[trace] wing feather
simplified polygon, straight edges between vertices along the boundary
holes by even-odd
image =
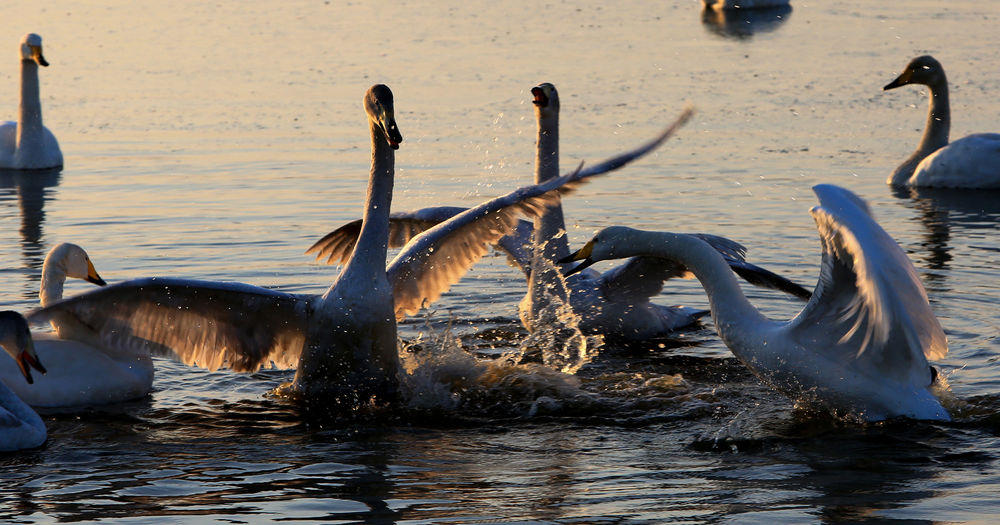
[[[811,300],[792,324],[792,331],[811,340],[825,339],[830,351],[849,353],[843,359],[868,359],[881,373],[902,379],[919,373],[921,378],[928,374],[927,360],[942,359],[948,352],[946,337],[933,311],[915,268],[901,248],[873,219],[866,204],[847,190],[827,185],[814,187],[821,204],[811,210],[819,231],[823,250],[820,278]]]
[[[94,330],[102,343],[110,348],[144,351],[181,360],[185,363],[213,370],[225,367],[241,372],[251,372],[270,364],[279,368],[296,367],[303,346],[312,298],[242,284],[162,278],[145,278],[120,283],[76,296],[30,313],[28,317],[32,322],[43,322],[57,316],[67,316]]]
[[[610,172],[651,151],[668,139],[692,116],[693,110],[688,108],[656,138],[631,151],[599,163],[596,168],[586,170],[580,169],[540,184],[524,187],[465,211],[415,237],[389,265],[387,272],[394,291],[397,319],[415,313],[424,306],[436,300],[464,275],[488,250],[489,246],[505,236],[514,234],[520,218],[537,218],[549,207],[559,202],[561,197],[574,191],[590,177]]]

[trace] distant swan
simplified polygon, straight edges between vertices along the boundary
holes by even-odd
[[[554,301],[568,303],[580,318],[580,329],[587,333],[598,333],[612,338],[638,341],[660,336],[693,323],[707,312],[698,309],[654,304],[649,299],[660,293],[666,280],[686,275],[687,270],[672,262],[659,258],[637,257],[603,274],[590,270],[567,280],[565,288],[561,286],[557,260],[569,254],[561,203],[559,199],[533,223],[522,221],[513,233],[498,240],[497,245],[528,277],[527,293],[519,305],[520,319],[528,330],[535,331],[542,311]],[[540,184],[559,177],[559,96],[553,84],[544,83],[531,89],[537,124],[535,184]],[[403,246],[413,236],[463,211],[460,207],[437,207],[393,214],[391,218],[390,247]],[[744,248],[737,243],[720,237],[704,235],[704,239],[725,255],[728,261],[749,279],[757,276],[757,284],[780,288],[779,282],[786,285],[785,290],[807,298],[809,292],[767,271],[743,261]],[[354,221],[339,228],[318,241],[308,250],[329,263],[347,261],[361,221]],[[587,175],[607,172],[635,160],[653,148],[625,153],[608,162],[590,167]]]
[[[63,164],[63,157],[55,136],[43,125],[39,89],[38,66],[48,66],[48,62],[44,59],[40,35],[30,33],[23,38],[20,45],[21,65],[21,98],[17,122],[7,121],[0,124],[0,168],[13,169],[42,169],[61,168]]]
[[[30,386],[20,380],[19,371],[13,362],[0,358],[0,380],[17,393],[22,400],[34,407],[71,407],[115,403],[144,396],[151,391],[154,373],[153,365],[149,352],[126,348],[119,348],[104,344],[98,334],[71,316],[58,315],[50,319],[58,337],[37,333],[33,335],[35,350],[49,366],[48,371]],[[106,284],[97,272],[85,251],[75,244],[63,243],[51,249],[43,265],[40,294],[41,306],[49,306],[61,300],[65,281],[68,277],[80,279],[102,286]]]
[[[1000,189],[1000,133],[971,134],[949,144],[950,112],[947,78],[941,64],[931,56],[925,55],[913,59],[899,76],[882,89],[887,90],[910,84],[923,84],[929,87],[929,110],[925,130],[918,148],[887,178],[887,183],[894,186],[945,187],[959,188]]]
[[[703,7],[706,9],[723,10],[748,9],[759,9],[779,7],[789,5],[789,0],[702,0]]]
[[[45,442],[47,434],[46,428],[39,415],[26,404],[9,388],[4,383],[0,383],[0,451],[6,452],[39,447]],[[0,345],[18,364],[23,374],[19,382],[32,382],[31,367],[45,374],[45,370],[34,351],[31,335],[26,321],[18,312],[4,311],[0,313]]]
[[[948,353],[946,337],[933,313],[913,265],[892,238],[874,221],[866,204],[854,194],[836,186],[820,185],[813,187],[821,203],[811,210],[821,237],[823,256],[819,282],[811,299],[798,316],[787,322],[769,320],[749,303],[722,257],[702,240],[684,234],[639,231],[623,227],[607,227],[565,261],[584,259],[583,268],[595,261],[639,255],[666,257],[690,268],[705,288],[719,335],[732,352],[762,380],[796,400],[818,403],[837,413],[871,421],[901,416],[919,419],[948,420],[950,416],[930,390],[937,376],[927,359],[941,359]]]
[[[236,371],[252,371],[272,363],[281,368],[297,367],[295,379],[280,392],[317,408],[347,408],[394,402],[399,397],[396,318],[418,310],[445,292],[498,238],[508,233],[521,217],[534,217],[562,194],[582,183],[579,170],[542,185],[525,187],[461,213],[418,236],[386,267],[390,207],[394,170],[394,151],[403,140],[395,122],[392,92],[385,85],[377,85],[368,90],[364,99],[372,145],[372,168],[360,234],[345,268],[324,295],[292,294],[236,283],[153,278],[125,282],[76,296],[30,314],[33,323],[64,315],[94,329],[105,343],[118,347],[133,346],[211,369],[227,366]],[[678,121],[653,141],[652,148],[667,139],[679,125]]]

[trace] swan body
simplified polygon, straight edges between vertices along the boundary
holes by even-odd
[[[788,6],[790,0],[702,0],[703,9],[711,9],[719,11],[745,9],[761,9]]]
[[[49,66],[42,53],[41,36],[32,33],[25,36],[20,43],[21,67],[21,98],[17,122],[7,121],[0,124],[0,168],[29,170],[59,168],[63,167],[63,157],[54,134],[43,125],[39,89],[38,66]]]
[[[888,90],[911,84],[925,84],[929,90],[929,111],[924,133],[918,148],[887,178],[887,183],[894,186],[936,187],[980,189],[1000,189],[1000,133],[983,133],[970,135],[949,143],[950,121],[950,109],[947,79],[941,64],[933,57],[925,55],[913,59],[898,77],[882,89]]]
[[[936,375],[927,360],[943,358],[948,351],[946,337],[932,311],[915,269],[902,250],[873,219],[865,203],[854,194],[837,186],[819,185],[813,188],[821,203],[811,210],[821,237],[823,260],[819,282],[810,301],[794,319],[784,322],[767,319],[747,300],[722,257],[702,240],[689,235],[661,232],[646,232],[617,226],[600,231],[589,243],[566,260],[584,260],[583,267],[597,260],[643,255],[669,258],[689,267],[705,288],[719,335],[732,352],[763,381],[796,400],[818,404],[838,413],[873,422],[895,417],[948,421],[949,414],[930,391]]]
[[[137,348],[158,355],[173,356],[188,364],[213,369],[226,366],[235,371],[253,371],[265,365],[296,369],[295,379],[279,392],[322,410],[348,409],[394,402],[399,396],[396,320],[437,299],[452,284],[501,237],[512,231],[521,217],[534,217],[563,194],[584,183],[585,172],[575,171],[543,184],[524,187],[465,211],[415,236],[387,267],[386,258],[390,237],[389,214],[394,171],[394,151],[403,140],[395,122],[392,93],[384,84],[371,87],[364,98],[372,144],[372,166],[364,215],[344,269],[324,295],[290,294],[244,284],[181,279],[145,278],[116,284],[43,307],[28,316],[35,323],[57,318],[71,319],[93,329],[103,343],[116,348]],[[677,122],[653,141],[651,148],[666,140],[681,124]]]
[[[50,320],[57,337],[44,334],[33,334],[35,350],[44,362],[51,363],[47,373],[28,386],[20,377],[20,371],[14,362],[0,358],[0,379],[24,401],[33,407],[71,407],[115,403],[144,396],[151,391],[154,372],[152,360],[148,352],[125,349],[103,344],[98,334],[72,317],[59,315]],[[42,307],[61,301],[66,278],[77,278],[102,286],[106,284],[99,276],[86,252],[75,244],[63,243],[50,250],[43,265],[40,295]]]
[[[45,442],[47,435],[46,427],[40,417],[4,383],[0,383],[0,451],[6,452],[39,447]],[[0,313],[0,345],[20,366],[21,377],[16,378],[20,383],[32,382],[31,371],[32,366],[44,374],[45,370],[35,352],[31,335],[25,319],[16,312],[4,311]]]
[[[520,320],[527,329],[534,332],[542,311],[554,302],[568,303],[580,319],[579,328],[586,333],[601,334],[608,338],[640,341],[662,336],[693,323],[708,311],[684,307],[659,305],[649,300],[661,292],[666,280],[687,275],[687,269],[661,258],[635,258],[603,274],[590,270],[567,278],[564,287],[557,260],[569,254],[561,202],[557,201],[532,222],[520,221],[513,232],[497,241],[496,247],[507,253],[510,261],[524,272],[528,281],[527,292],[519,305]],[[542,184],[559,177],[559,95],[553,84],[544,83],[531,89],[537,124],[535,184]],[[435,207],[394,214],[390,217],[390,247],[402,247],[415,235],[465,210],[458,207]],[[306,253],[317,252],[317,259],[343,263],[351,252],[361,222],[355,221],[337,229],[315,243]],[[732,264],[767,272],[743,261],[744,248],[735,242],[719,237],[706,235],[702,237],[726,255]],[[589,168],[581,177],[601,174],[625,165],[652,150],[648,145]],[[798,288],[807,297],[808,291]]]

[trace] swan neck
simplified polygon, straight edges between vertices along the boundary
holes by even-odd
[[[767,320],[748,300],[733,272],[719,253],[707,243],[699,238],[688,235],[663,232],[639,232],[635,244],[639,252],[630,255],[650,255],[669,258],[680,262],[692,272],[702,285],[709,299],[711,314],[723,338],[733,330],[722,328],[739,326],[740,333],[754,330]]]
[[[925,156],[947,145],[949,141],[950,123],[950,111],[948,85],[943,72],[941,72],[941,81],[935,85],[929,86],[929,110],[924,133],[918,151],[925,152]]]
[[[46,307],[61,300],[63,296],[65,282],[67,278],[67,274],[65,270],[60,264],[51,263],[47,258],[43,266],[40,287],[39,299],[42,307]]]
[[[41,144],[43,128],[39,88],[38,64],[32,60],[22,60],[21,81],[21,98],[18,116],[16,146],[19,150],[23,145]]]
[[[920,163],[925,158],[948,144],[950,129],[950,112],[949,95],[946,77],[942,71],[940,80],[932,85],[928,83],[929,99],[929,105],[928,114],[923,135],[917,148],[893,173],[890,177],[889,183],[896,186],[906,185]]]
[[[559,177],[559,131],[558,112],[549,111],[544,114],[536,110],[538,134],[536,146],[535,183],[539,184]],[[544,214],[535,220],[535,231],[534,236],[536,249],[542,249],[542,256],[553,262],[569,255],[568,241],[565,234],[565,223],[561,203],[547,209]]]
[[[384,275],[388,248],[389,216],[394,180],[394,151],[389,145],[380,127],[376,123],[370,122],[372,159],[370,175],[360,234],[353,253],[345,268],[343,273],[374,272]]]

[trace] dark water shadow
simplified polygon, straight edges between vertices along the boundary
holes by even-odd
[[[921,244],[921,250],[913,256],[932,272],[926,276],[930,283],[939,284],[950,269],[956,237],[980,236],[989,231],[995,231],[1000,225],[1000,191],[988,190],[972,190],[937,188],[892,188],[892,195],[904,201],[904,205],[916,211],[915,219],[921,223],[925,232]],[[1000,257],[1000,247],[972,244],[969,249],[996,252]]]
[[[21,221],[19,232],[23,264],[21,269],[14,269],[8,262],[4,271],[17,271],[26,273],[27,277],[22,298],[34,300],[37,296],[42,267],[46,253],[45,248],[43,227],[45,218],[45,203],[55,198],[54,188],[58,186],[61,178],[61,168],[51,170],[0,170],[0,204],[8,205],[16,199],[20,211]]]
[[[757,9],[715,10],[706,7],[701,14],[702,22],[708,32],[722,37],[740,40],[750,40],[754,34],[771,32],[776,30],[788,20],[793,7],[785,6]]]

